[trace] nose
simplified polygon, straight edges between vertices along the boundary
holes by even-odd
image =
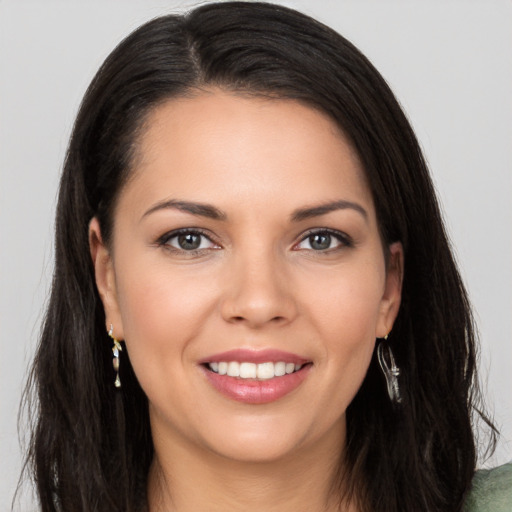
[[[237,257],[230,267],[227,279],[228,283],[221,307],[222,316],[227,322],[243,324],[255,330],[269,325],[284,325],[290,323],[297,316],[297,306],[293,293],[292,282],[283,267],[272,254]]]

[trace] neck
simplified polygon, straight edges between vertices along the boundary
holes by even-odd
[[[213,512],[233,512],[243,510],[247,512],[288,512],[313,512],[356,512],[354,505],[340,503],[339,493],[333,493],[333,485],[337,478],[345,435],[333,432],[313,445],[299,448],[293,453],[273,461],[242,461],[229,459],[214,452],[183,443],[170,443],[162,436],[154,435],[155,455],[148,479],[149,512],[188,512],[202,510]]]

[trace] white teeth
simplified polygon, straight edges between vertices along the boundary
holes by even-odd
[[[274,370],[275,376],[281,376],[285,375],[286,371],[286,363],[282,362],[276,362],[275,365]]]
[[[266,362],[268,363],[262,363],[257,365],[257,377],[262,380],[269,379],[273,378],[275,376],[274,371],[274,363],[270,362]]]
[[[218,365],[218,373],[221,375],[226,375],[227,373],[228,363],[226,362],[219,362]],[[214,370],[211,366],[210,364],[210,368],[213,370]]]
[[[239,376],[242,378],[256,378],[257,370],[256,364],[247,362],[242,362],[244,363],[240,363]]]
[[[239,377],[240,375],[240,365],[237,361],[232,361],[228,363],[227,371],[227,375],[233,377]]]
[[[227,375],[232,377],[236,377],[244,379],[254,379],[265,380],[290,374],[301,369],[302,365],[298,364],[281,362],[267,362],[258,364],[247,362],[228,361],[230,362],[213,362],[208,364],[209,368],[220,375]]]

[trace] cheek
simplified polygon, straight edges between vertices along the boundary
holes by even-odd
[[[341,270],[336,273],[315,276],[315,287],[305,286],[304,295],[308,289],[310,295],[306,295],[308,303],[313,315],[317,320],[318,329],[327,332],[329,339],[335,338],[349,340],[357,341],[368,337],[373,338],[375,334],[375,328],[381,308],[381,302],[384,291],[384,271],[380,262],[375,262],[365,265],[360,265]]]
[[[343,384],[339,389],[351,390],[350,395],[354,395],[365,376],[371,359],[376,339],[376,328],[380,317],[381,301],[384,289],[384,274],[383,265],[376,262],[339,274],[337,279],[327,278],[323,281],[317,281],[316,291],[308,297],[311,318],[322,341],[322,359],[328,372],[336,373]],[[339,381],[333,378],[331,382],[335,383]]]
[[[125,271],[120,264],[118,275],[122,277],[117,286],[118,292],[118,300],[122,319],[125,341],[134,370],[144,389],[145,383],[159,378],[168,379],[170,372],[180,373],[182,366],[179,362],[187,357],[187,350],[201,328],[201,320],[212,305],[211,293],[204,287],[196,286],[198,282],[181,278],[179,274],[173,275],[164,265],[148,264],[144,272]]]

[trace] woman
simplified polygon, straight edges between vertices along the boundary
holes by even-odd
[[[131,34],[107,59],[88,90],[75,125],[62,178],[57,215],[56,268],[50,303],[32,376],[40,407],[30,454],[42,510],[91,511],[240,510],[461,511],[475,472],[475,445],[471,425],[475,399],[475,337],[467,297],[450,252],[429,175],[414,134],[384,80],[358,50],[330,29],[286,8],[258,3],[221,3],[198,8],[185,17],[169,16],[154,20]]]

